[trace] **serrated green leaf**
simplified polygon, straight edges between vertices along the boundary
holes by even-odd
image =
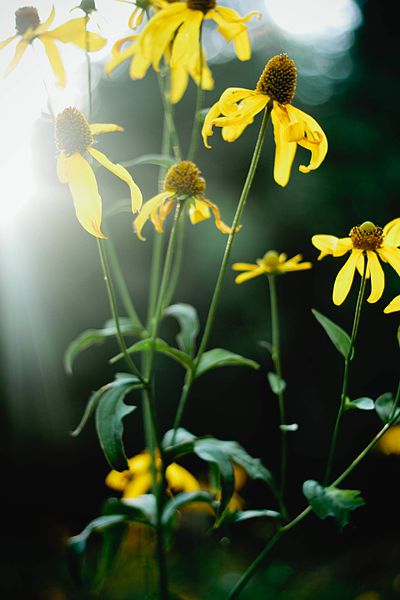
[[[238,522],[256,518],[268,518],[277,519],[281,518],[281,514],[273,510],[264,509],[260,510],[253,510],[239,511],[233,512],[229,518],[230,521],[234,522]]]
[[[74,360],[81,352],[93,345],[103,344],[107,339],[116,335],[116,330],[114,321],[107,321],[102,329],[90,329],[83,332],[68,345],[64,357],[64,367],[67,373],[71,374]],[[129,318],[120,318],[119,322],[121,331],[124,335],[140,335],[142,331],[140,328],[133,326]]]
[[[297,423],[292,423],[294,424],[281,424],[279,427],[280,430],[286,432],[293,432],[297,431],[299,427]]]
[[[346,398],[345,407],[346,410],[356,409],[361,410],[368,411],[374,409],[374,402],[371,398],[365,397],[361,397],[354,400],[349,399],[351,398]]]
[[[120,163],[125,167],[130,167],[137,166],[145,164],[149,164],[159,166],[168,169],[176,163],[175,158],[171,156],[162,154],[145,154],[147,155],[142,155],[134,159]]]
[[[180,364],[186,369],[190,371],[193,367],[193,362],[190,356],[178,349],[171,346],[166,342],[158,337],[155,343],[155,350],[160,353],[166,355]],[[127,349],[128,353],[134,353],[146,351],[151,347],[152,343],[151,338],[138,341]],[[109,362],[113,364],[122,359],[124,354],[120,353],[119,354],[111,358]]]
[[[397,407],[394,412],[394,399],[392,393],[388,392],[378,397],[375,402],[375,409],[377,413],[380,418],[385,424],[388,423],[399,416],[400,412],[400,407]]]
[[[178,322],[180,327],[180,331],[176,337],[177,342],[180,349],[190,356],[193,357],[195,349],[195,342],[200,328],[198,316],[196,309],[190,304],[179,303],[167,307],[164,312],[164,316],[170,316],[175,318]]]
[[[101,396],[96,413],[96,427],[100,443],[106,458],[112,468],[118,471],[122,471],[128,469],[128,465],[122,439],[123,435],[123,418],[135,410],[136,406],[129,406],[124,403],[124,398],[136,385],[129,380],[123,379],[119,381],[117,379]]]
[[[204,353],[201,358],[197,368],[195,379],[212,369],[227,366],[246,366],[255,369],[259,369],[259,364],[255,361],[221,348],[215,348]]]
[[[188,504],[196,502],[212,504],[215,499],[213,495],[205,491],[195,491],[193,492],[187,492],[181,493],[173,497],[165,504],[162,516],[162,522],[165,527],[170,526],[177,511],[182,507]]]
[[[325,487],[321,485],[316,481],[312,480],[304,481],[303,488],[303,492],[309,502],[311,507],[319,518],[324,519],[330,516],[336,518],[342,529],[349,521],[349,513],[359,507],[364,505],[365,501],[361,496],[360,490],[343,490],[333,486]]]
[[[273,393],[277,395],[281,394],[286,388],[286,383],[280,376],[273,372],[269,372],[267,375],[269,383],[270,386]]]
[[[314,316],[321,325],[336,348],[340,352],[344,358],[348,357],[350,351],[351,341],[350,337],[343,329],[328,318],[316,310],[312,308],[312,312]]]

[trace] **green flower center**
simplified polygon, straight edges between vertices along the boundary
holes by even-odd
[[[378,249],[382,245],[384,238],[383,229],[369,221],[367,221],[358,226],[352,228],[349,234],[353,244],[353,247],[365,251],[372,251]]]
[[[262,259],[258,259],[257,262],[260,266],[264,266],[269,268],[270,269],[274,269],[278,266],[279,262],[279,255],[276,251],[270,250],[272,251],[269,251],[264,255]]]
[[[30,29],[34,30],[40,25],[40,21],[38,11],[35,7],[20,7],[15,13],[15,22],[16,30],[18,34],[23,35]]]
[[[164,182],[164,187],[165,191],[170,191],[177,195],[185,195],[191,197],[195,197],[202,196],[206,187],[206,183],[204,179],[201,175],[201,172],[193,162],[189,161],[181,161],[181,162],[171,167],[167,173]]]
[[[209,11],[215,8],[216,4],[216,0],[187,0],[187,7],[192,10],[197,10],[202,12],[205,14]]]
[[[78,153],[83,154],[93,143],[93,137],[88,122],[80,111],[73,107],[68,107],[57,116],[55,126],[55,138],[57,149],[69,156]]]
[[[266,65],[256,87],[256,91],[267,96],[283,105],[291,102],[295,94],[296,88],[297,73],[295,63],[285,54],[280,54],[270,59]]]

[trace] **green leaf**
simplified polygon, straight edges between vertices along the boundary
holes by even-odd
[[[328,336],[331,340],[336,348],[342,355],[345,359],[349,356],[351,341],[349,335],[339,326],[316,310],[312,308],[312,312],[314,316],[324,329]]]
[[[281,514],[273,510],[264,509],[260,510],[255,510],[237,511],[231,514],[229,518],[230,521],[235,522],[243,521],[256,518],[268,518],[277,519],[281,518]]]
[[[112,319],[111,321],[107,321],[102,329],[90,329],[83,332],[68,345],[64,357],[64,366],[67,373],[71,374],[73,362],[79,353],[95,344],[103,344],[107,338],[112,337],[116,335],[116,330],[114,321]],[[129,318],[120,318],[119,320],[121,332],[126,335],[140,335],[142,330],[140,328],[133,326]]]
[[[132,412],[137,408],[134,406],[129,406],[124,403],[125,396],[136,386],[137,378],[132,375],[130,380],[126,377],[117,378],[113,383],[101,396],[96,413],[96,427],[100,443],[107,460],[112,468],[118,471],[122,471],[128,469],[128,465],[122,439],[123,433],[123,418]]]
[[[366,397],[362,397],[352,400],[346,396],[345,406],[345,410],[349,410],[353,409],[364,410],[364,411],[373,410],[375,406],[374,401],[370,398]]]
[[[286,388],[286,383],[280,376],[273,372],[269,372],[267,376],[272,392],[277,395],[281,394]]]
[[[258,369],[259,365],[257,362],[221,348],[215,348],[204,353],[201,358],[197,369],[195,378],[199,377],[209,370],[221,367],[233,365],[250,367],[254,369]]]
[[[142,155],[135,159],[127,161],[120,163],[125,167],[130,167],[137,166],[145,164],[150,164],[162,167],[168,169],[176,163],[175,158],[171,156],[162,154],[145,154],[147,155]]]
[[[297,423],[292,423],[294,424],[283,424],[279,426],[279,428],[281,431],[288,432],[294,432],[298,430],[298,428],[299,428]]]
[[[189,304],[179,303],[170,306],[165,309],[164,314],[166,316],[173,316],[178,322],[180,327],[180,331],[176,337],[179,348],[190,356],[193,357],[195,349],[195,342],[200,328],[198,316],[196,309]]]
[[[156,351],[168,356],[183,366],[185,369],[190,370],[193,368],[193,362],[190,356],[180,350],[171,346],[167,342],[157,337],[155,344]],[[146,338],[148,339],[138,341],[127,349],[129,353],[134,353],[146,351],[151,348],[152,342],[151,338]],[[112,365],[123,358],[123,354],[121,353],[109,359]]]
[[[400,347],[400,325],[397,330],[397,338],[398,344]]]
[[[122,499],[110,498],[105,502],[103,509],[103,513],[107,515],[112,514],[124,515],[127,521],[138,522],[148,525],[155,528],[157,524],[157,504],[156,499],[153,494],[143,494],[143,495],[133,498]]]
[[[172,445],[172,442],[175,436],[174,444],[175,445],[188,442],[192,442],[198,438],[184,428],[180,427],[177,430],[176,434],[174,437],[174,429],[171,429],[166,432],[162,440],[161,444],[164,449]]]
[[[212,504],[215,499],[213,495],[205,491],[196,491],[192,492],[187,492],[176,495],[165,504],[162,516],[162,522],[165,527],[171,526],[174,517],[177,511],[182,507],[188,504],[195,502],[208,503]]]
[[[388,392],[378,397],[375,402],[375,409],[378,415],[385,424],[391,422],[393,419],[398,417],[400,413],[400,407],[397,407],[394,412],[394,399],[392,393]]]
[[[365,503],[358,490],[343,490],[333,486],[325,487],[321,486],[317,481],[311,480],[306,480],[303,485],[303,492],[309,502],[311,507],[319,518],[324,519],[331,516],[337,519],[342,529],[349,521],[349,513],[359,507],[364,505]]]

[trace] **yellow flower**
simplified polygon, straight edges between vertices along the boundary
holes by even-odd
[[[129,470],[119,472],[113,469],[106,477],[106,485],[111,488],[118,491],[123,492],[122,498],[134,498],[146,493],[151,489],[152,485],[151,460],[150,454],[145,451],[128,460]],[[188,470],[175,463],[171,463],[166,470],[166,477],[168,488],[171,493],[198,491],[201,487],[195,477]],[[157,468],[161,469],[161,459],[157,458]]]
[[[57,116],[55,126],[55,135],[57,148],[59,152],[57,167],[58,176],[61,182],[68,184],[73,198],[77,217],[83,228],[96,237],[105,239],[105,235],[101,231],[102,209],[102,200],[99,193],[95,176],[91,166],[84,156],[86,152],[129,186],[131,194],[131,206],[133,212],[139,212],[142,202],[142,193],[127,170],[119,164],[112,163],[105,154],[92,147],[95,135],[117,131],[123,131],[123,127],[113,124],[88,124],[84,116],[75,108],[69,107]]]
[[[236,263],[232,265],[232,269],[236,271],[245,271],[235,278],[235,282],[238,284],[263,274],[267,275],[271,274],[275,275],[293,271],[297,271],[309,269],[313,266],[310,262],[301,262],[302,258],[301,253],[288,260],[285,253],[278,254],[276,251],[270,250],[261,258],[257,259],[256,264],[246,263]]]
[[[5,73],[6,76],[17,66],[29,45],[36,39],[40,40],[43,44],[52,69],[57,79],[57,85],[64,87],[66,83],[66,75],[57,46],[54,42],[71,43],[86,50],[88,44],[89,51],[98,51],[106,44],[106,40],[99,35],[86,30],[86,17],[73,19],[52,30],[49,29],[55,17],[54,6],[46,22],[41,23],[39,17],[37,9],[33,7],[22,7],[15,12],[16,24],[16,34],[0,42],[0,50],[16,39],[21,38],[16,47],[15,54]]]
[[[379,300],[383,292],[385,283],[384,272],[380,264],[379,259],[390,264],[400,276],[400,218],[396,218],[387,224],[383,229],[369,221],[352,228],[347,238],[340,238],[330,235],[315,235],[312,239],[313,244],[320,252],[318,261],[328,255],[339,257],[350,251],[350,256],[339,272],[336,278],[333,291],[333,302],[337,305],[342,304],[350,291],[356,268],[361,275],[364,271],[364,263],[366,259],[366,277],[371,279],[371,292],[367,302],[373,303]]]
[[[310,116],[290,104],[295,94],[297,73],[294,62],[288,58],[284,53],[272,58],[267,64],[258,82],[255,90],[232,87],[227,89],[221,96],[218,102],[213,105],[207,115],[202,129],[202,133],[205,146],[210,149],[207,138],[213,134],[213,126],[222,127],[222,136],[225,141],[234,142],[253,121],[255,116],[264,109],[268,104],[272,103],[271,117],[274,130],[276,148],[274,166],[274,180],[283,187],[288,183],[292,165],[298,145],[305,148],[311,152],[310,162],[307,166],[301,165],[298,169],[303,173],[307,173],[318,168],[325,158],[328,147],[327,139],[320,125]]]
[[[383,453],[388,455],[393,454],[400,455],[400,425],[394,425],[387,431],[379,441],[376,446],[379,451]]]
[[[229,234],[233,230],[221,220],[218,207],[204,197],[206,183],[196,165],[190,161],[181,161],[169,169],[164,180],[164,191],[158,194],[146,202],[134,223],[136,233],[141,240],[145,239],[142,235],[142,228],[150,218],[157,232],[161,233],[163,229],[163,223],[173,208],[175,198],[184,201],[188,207],[189,217],[192,224],[196,224],[210,217],[210,208],[214,216],[216,226],[222,233]]]
[[[400,295],[398,295],[388,304],[384,310],[384,313],[388,314],[389,313],[400,311]]]

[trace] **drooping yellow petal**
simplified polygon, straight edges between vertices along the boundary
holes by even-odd
[[[376,250],[380,257],[384,260],[389,263],[400,277],[400,251],[398,248],[394,248],[382,246]]]
[[[187,68],[180,66],[171,67],[170,72],[170,101],[174,104],[179,102],[183,96],[187,88],[188,83],[189,79],[189,74]]]
[[[55,10],[54,5],[53,5],[50,13],[48,18],[42,23],[34,30],[34,35],[39,36],[48,31],[54,20],[55,16]]]
[[[129,172],[121,165],[110,161],[106,155],[98,150],[91,147],[87,150],[97,161],[116,176],[125,182],[129,186],[131,195],[131,208],[133,213],[138,212],[141,208],[143,199],[142,194],[139,188],[133,180]]]
[[[194,225],[210,217],[210,209],[208,205],[203,201],[199,199],[195,199],[194,203],[189,208],[189,217],[192,224]]]
[[[227,234],[232,234],[232,228],[226,224],[221,220],[219,208],[213,203],[209,200],[204,198],[197,202],[204,202],[211,210],[214,216],[216,226],[222,233]],[[237,231],[241,230],[241,225],[239,225],[236,230]]]
[[[384,313],[388,314],[389,313],[400,311],[400,295],[398,295],[388,304],[384,310]]]
[[[250,123],[248,122],[244,122],[240,125],[234,126],[226,126],[222,127],[222,136],[223,140],[230,143],[235,141],[241,136],[243,132]]]
[[[219,100],[219,104],[220,112],[225,116],[235,113],[238,109],[238,103],[247,98],[259,95],[256,91],[245,88],[231,87],[225,90],[222,94]]]
[[[318,256],[318,260],[322,260],[325,256],[330,255],[337,257],[344,255],[348,251],[352,249],[352,243],[350,238],[337,238],[336,236],[323,234],[319,234],[312,237],[312,242],[315,247],[320,251],[320,255]]]
[[[383,246],[393,246],[397,247],[400,246],[400,218],[396,218],[384,226],[383,231],[384,237]]]
[[[44,35],[40,38],[44,46],[46,54],[48,58],[53,72],[56,78],[56,84],[61,87],[66,87],[66,76],[64,68],[61,59],[60,54],[53,40]]]
[[[333,291],[333,301],[335,305],[341,305],[346,298],[350,290],[353,281],[357,263],[360,254],[363,250],[354,249],[344,265],[339,272],[336,278]]]
[[[126,41],[130,41],[134,36],[128,36],[130,37],[123,38],[114,44],[112,51],[112,58],[106,63],[105,68],[105,73],[108,77],[112,72],[114,70],[124,62],[129,59],[133,57],[137,48],[136,41],[135,41],[127,48],[120,52],[120,48]]]
[[[220,115],[220,111],[219,102],[217,102],[211,107],[206,116],[202,129],[202,134],[203,142],[206,148],[212,148],[208,143],[208,137],[213,136],[213,130],[214,120]]]
[[[95,136],[95,135],[112,132],[120,132],[124,131],[124,128],[120,126],[115,124],[111,124],[107,123],[108,124],[100,123],[94,123],[96,124],[91,124],[89,125],[91,133]]]
[[[29,41],[24,40],[20,40],[17,45],[14,56],[12,60],[8,66],[4,74],[4,76],[6,76],[10,74],[15,68],[19,63],[23,55],[29,44]]]
[[[266,272],[264,268],[256,266],[254,266],[254,269],[242,273],[235,278],[235,282],[236,284],[240,284],[251,279],[263,274]]]
[[[172,463],[167,467],[166,472],[166,477],[168,486],[172,491],[179,492],[181,491],[186,492],[190,492],[200,490],[200,486],[197,480],[191,473],[181,466],[175,463]]]
[[[289,180],[291,169],[296,152],[296,143],[288,141],[284,125],[283,126],[281,116],[278,112],[282,112],[280,108],[276,106],[276,102],[274,102],[274,107],[271,113],[271,117],[273,125],[276,150],[275,149],[274,172],[274,179],[277,184],[285,188]]]
[[[18,37],[17,34],[14,35],[2,41],[0,41],[0,50],[1,50]]]
[[[131,79],[141,79],[146,75],[147,71],[151,64],[151,58],[145,57],[139,52],[135,50],[130,66],[129,72]]]
[[[191,76],[195,82],[198,87],[201,79],[201,85],[202,89],[207,90],[211,90],[214,86],[214,82],[212,74],[210,69],[207,64],[206,57],[203,50],[202,65],[202,75],[200,68],[200,58],[196,56],[193,57],[191,62],[188,65],[188,70]]]
[[[250,59],[251,53],[249,38],[246,25],[244,23],[251,19],[254,15],[259,14],[256,10],[244,17],[241,17],[236,11],[228,7],[216,6],[215,10],[209,12],[206,18],[212,18],[218,25],[217,29],[228,42],[234,40],[235,49],[238,59],[244,61]]]
[[[143,204],[142,208],[139,214],[134,221],[134,225],[135,231],[140,240],[145,241],[145,239],[141,233],[143,227],[152,214],[152,212],[162,205],[164,201],[173,196],[173,192],[161,192]]]
[[[377,302],[381,297],[384,290],[385,283],[385,279],[384,272],[380,264],[378,257],[376,253],[372,251],[367,251],[367,255],[368,265],[370,271],[371,279],[371,293],[368,298],[368,302],[371,303]]]
[[[357,270],[361,277],[364,275],[364,262],[365,264],[364,254],[361,254],[357,262]],[[365,275],[366,279],[370,279],[370,272],[368,264],[368,260]]]
[[[311,158],[308,166],[302,165],[299,166],[299,171],[303,173],[307,173],[318,168],[325,158],[328,148],[328,143],[325,133],[315,119],[299,109],[291,105],[286,106],[290,117],[295,116],[297,121],[301,121],[304,123],[305,137],[296,142],[301,146],[311,151]]]
[[[184,22],[179,29],[174,40],[171,55],[171,67],[179,65],[187,65],[191,63],[193,59],[193,56],[198,57],[200,56],[200,44],[199,37],[201,24],[203,20],[203,14],[201,11],[193,10],[189,10]]]
[[[98,191],[96,179],[93,170],[87,161],[79,154],[75,154],[71,156],[67,156],[61,152],[58,158],[58,173],[61,182],[68,183],[73,199],[77,217],[83,228],[95,237],[105,239],[104,235],[101,231],[102,209],[102,201]]]
[[[142,495],[147,492],[151,488],[152,484],[152,475],[150,470],[147,470],[146,472],[133,476],[129,481],[123,492],[123,499],[135,498]]]
[[[71,43],[85,50],[89,50],[91,52],[97,51],[103,48],[107,41],[107,40],[98,34],[86,30],[86,17],[73,19],[50,31],[47,31],[45,35],[64,43]]]
[[[222,116],[214,120],[214,125],[224,127],[231,126],[240,126],[244,124],[248,125],[253,122],[254,116],[256,115],[264,109],[268,102],[268,97],[260,94],[248,97],[243,99],[238,106],[236,111],[231,113],[227,116]]]
[[[138,53],[143,55],[144,58],[149,58],[155,70],[159,71],[159,63],[168,46],[173,39],[176,32],[185,20],[188,10],[177,7],[176,5],[182,3],[174,3],[168,9],[162,10],[151,19],[138,37],[138,45],[139,43]],[[178,10],[172,10],[175,6]]]

